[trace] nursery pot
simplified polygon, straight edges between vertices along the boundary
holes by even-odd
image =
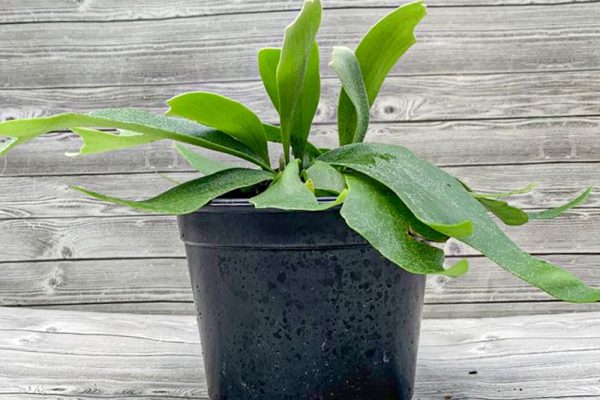
[[[347,226],[337,209],[320,212],[299,212],[268,209],[258,210],[245,200],[216,200],[199,211],[179,217],[181,236],[185,243],[196,307],[210,400],[236,400],[371,399],[382,400],[411,399],[413,391],[417,348],[423,300],[425,277],[408,273],[385,259],[362,238]]]

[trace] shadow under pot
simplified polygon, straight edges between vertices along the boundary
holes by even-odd
[[[217,200],[197,212],[179,217],[181,235],[185,244],[196,307],[210,400],[259,400],[342,399],[406,400],[412,398],[424,289],[425,277],[408,273],[387,260],[345,224],[337,209],[319,212],[299,212],[267,209],[258,210],[244,200]]]

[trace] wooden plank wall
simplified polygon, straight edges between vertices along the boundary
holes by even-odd
[[[419,40],[393,72],[373,109],[369,140],[403,144],[458,176],[478,190],[509,189],[540,181],[535,192],[516,198],[516,204],[532,210],[556,205],[590,185],[600,186],[600,2],[592,0],[430,0],[429,15],[417,31]],[[284,26],[296,16],[300,0],[237,1],[147,0],[128,2],[113,0],[0,0],[0,119],[40,116],[68,110],[86,111],[111,106],[134,106],[160,112],[164,100],[182,91],[214,90],[245,102],[267,121],[276,117],[259,82],[255,56],[258,48],[279,44]],[[122,196],[134,197],[161,191],[169,186],[159,172],[183,181],[193,174],[168,143],[156,143],[140,149],[76,159],[63,158],[63,153],[77,150],[80,141],[69,133],[57,132],[15,150],[0,162],[0,305],[154,313],[192,313],[182,245],[178,241],[175,220],[171,217],[137,214],[127,209],[87,199],[67,189],[71,183]],[[468,255],[473,271],[463,279],[430,278],[428,285],[426,315],[430,317],[507,315],[600,310],[598,305],[561,304],[523,283],[454,241],[446,247],[452,256]],[[596,192],[589,203],[550,223],[534,223],[508,232],[527,250],[567,268],[594,285],[600,285],[600,192]],[[399,2],[392,0],[324,0],[326,9],[320,38],[323,54],[324,91],[313,136],[314,141],[327,146],[335,143],[335,109],[338,85],[326,63],[333,44],[354,46],[367,28]]]

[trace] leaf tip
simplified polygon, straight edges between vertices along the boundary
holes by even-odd
[[[450,225],[444,224],[431,224],[430,226],[439,232],[456,238],[460,238],[467,237],[473,234],[473,223],[469,220],[465,220],[458,223]]]
[[[459,277],[465,274],[469,271],[469,263],[467,259],[462,259],[453,265],[442,274],[449,277],[455,278]]]

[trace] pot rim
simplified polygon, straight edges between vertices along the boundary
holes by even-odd
[[[256,208],[249,200],[249,198],[218,198],[211,201],[199,209],[189,214],[192,214],[206,212],[237,212],[276,213],[300,213],[305,212],[312,213],[338,211],[342,207],[339,205],[326,210],[318,211],[296,210],[291,210],[272,208]],[[334,201],[337,197],[318,197],[317,200],[320,203]]]
[[[213,200],[206,204],[206,206],[226,207],[229,206],[243,206],[255,208],[253,204],[249,200],[249,198],[218,198]],[[337,197],[329,196],[327,197],[318,197],[317,200],[320,203],[322,203],[336,200]]]

